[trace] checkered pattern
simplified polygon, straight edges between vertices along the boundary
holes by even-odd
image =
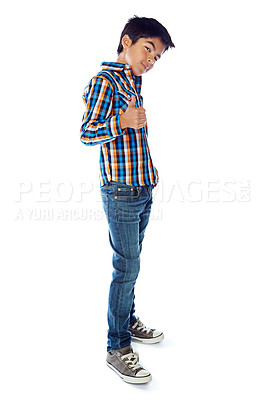
[[[101,64],[102,70],[94,77],[90,81],[86,87],[83,94],[83,98],[86,110],[83,116],[81,130],[80,128],[81,140],[87,146],[100,144],[100,183],[102,187],[111,180],[128,184],[133,186],[156,185],[158,181],[158,176],[157,171],[152,162],[147,139],[148,134],[147,125],[140,129],[127,128],[122,130],[120,124],[119,115],[126,111],[132,95],[135,95],[135,107],[143,107],[143,99],[140,94],[142,80],[141,76],[135,76],[130,65],[112,62],[105,62]]]

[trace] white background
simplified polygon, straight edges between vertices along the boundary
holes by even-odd
[[[96,399],[174,398],[182,400],[265,399],[265,336],[265,143],[265,14],[263,1],[142,1],[126,2],[54,1],[37,2],[25,0],[6,2],[1,11],[1,259],[1,355],[1,399]],[[165,54],[152,71],[143,77],[143,96],[148,119],[150,149],[161,180],[154,201],[154,215],[147,230],[143,248],[141,272],[136,287],[136,311],[147,325],[164,330],[165,340],[156,346],[135,345],[142,363],[153,375],[153,381],[140,387],[123,383],[106,365],[107,299],[112,269],[106,222],[102,212],[98,176],[99,147],[88,148],[80,142],[79,133],[84,107],[81,97],[84,88],[93,75],[99,72],[101,61],[115,61],[120,34],[127,20],[134,15],[157,18],[169,30],[176,47]]]

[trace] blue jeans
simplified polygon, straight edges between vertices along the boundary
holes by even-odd
[[[151,210],[152,200],[152,192],[153,186],[142,186],[136,187],[112,181],[101,187],[101,193],[103,204],[109,227],[109,238],[111,246],[113,250],[113,271],[109,294],[107,318],[108,316],[108,335],[107,351],[118,349],[130,345],[131,341],[131,335],[128,330],[128,326],[136,321],[134,299],[135,298],[134,291],[135,283],[139,273],[140,267],[140,256],[145,230],[148,224]]]

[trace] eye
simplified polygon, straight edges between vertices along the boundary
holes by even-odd
[[[149,47],[145,46],[146,49],[150,52],[151,52],[151,49]]]

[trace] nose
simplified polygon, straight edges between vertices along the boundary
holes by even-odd
[[[151,67],[152,65],[153,67],[154,62],[154,60],[153,62],[150,56],[148,59],[148,62]]]

